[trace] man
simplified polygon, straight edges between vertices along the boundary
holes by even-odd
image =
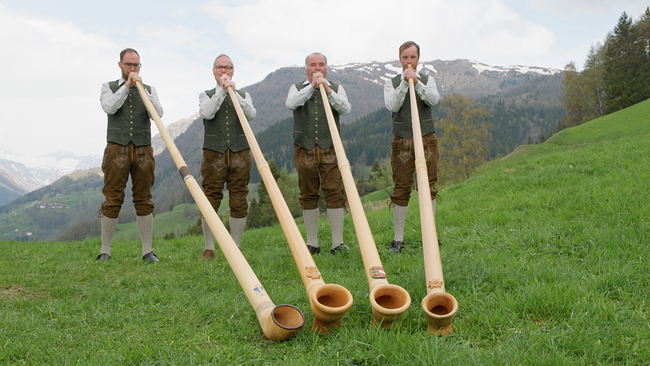
[[[118,66],[121,71],[120,79],[103,84],[100,97],[101,106],[108,116],[107,143],[104,153],[102,168],[104,175],[104,183],[103,192],[105,199],[100,208],[102,244],[101,252],[96,261],[110,260],[111,241],[125,196],[124,192],[130,175],[132,182],[133,201],[137,216],[137,223],[141,235],[143,260],[152,263],[159,262],[152,250],[154,204],[151,200],[152,196],[151,191],[154,181],[155,162],[151,145],[150,116],[135,84],[143,81],[139,74],[141,66],[139,53],[130,47],[121,51]],[[163,113],[156,90],[148,85],[144,85],[146,93],[160,117]]]
[[[401,45],[399,49],[399,58],[404,72],[385,82],[384,93],[386,108],[392,112],[394,137],[391,152],[391,164],[393,173],[394,191],[391,195],[393,210],[395,236],[391,244],[391,251],[400,252],[404,244],[404,229],[415,168],[413,138],[409,84],[409,79],[413,79],[420,121],[431,195],[435,213],[435,205],[437,174],[439,155],[431,111],[431,107],[437,103],[440,98],[435,81],[432,77],[416,72],[420,54],[420,48],[415,42],[409,41]]]
[[[239,247],[245,225],[248,208],[247,198],[251,172],[251,159],[250,150],[247,140],[235,109],[234,102],[239,103],[248,121],[256,117],[256,111],[253,106],[251,96],[235,89],[235,83],[232,79],[234,72],[233,64],[229,56],[221,54],[215,60],[213,66],[213,74],[216,81],[216,87],[210,90],[206,90],[199,95],[200,114],[203,118],[205,130],[201,171],[204,191],[214,210],[218,211],[223,195],[224,183],[228,189],[230,213],[229,219],[232,238]],[[206,222],[202,219],[205,247],[202,259],[215,259],[214,236]],[[227,87],[234,89],[237,101],[233,101],[228,92]]]
[[[319,87],[324,87],[338,128],[340,115],[350,114],[351,107],[343,87],[327,80],[327,58],[319,53],[312,53],[305,59],[305,72],[308,79],[301,83],[291,85],[285,105],[294,112],[294,161],[299,179],[300,196],[299,200],[303,213],[307,237],[307,246],[312,254],[320,253],[317,229],[319,212],[318,205],[320,196],[318,188],[322,188],[326,201],[327,213],[331,228],[332,240],[332,254],[349,248],[343,243],[343,218],[346,201],[343,194],[342,179],[338,166]]]

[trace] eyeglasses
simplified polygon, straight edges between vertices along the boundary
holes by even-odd
[[[121,63],[128,69],[135,68],[137,69],[141,67],[143,65],[140,63]]]
[[[215,64],[214,69],[221,70],[227,70],[229,71],[234,69],[234,67],[230,65],[222,66],[224,65],[216,65]]]

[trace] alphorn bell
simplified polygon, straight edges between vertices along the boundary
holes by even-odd
[[[269,339],[275,341],[282,341],[292,338],[304,325],[304,315],[297,307],[290,305],[281,305],[275,306],[268,295],[243,255],[228,232],[212,206],[194,178],[168,132],[164,126],[153,105],[149,99],[141,83],[136,80],[136,85],[144,102],[162,137],[178,169],[180,174],[204,218],[215,237],[224,255],[257,315],[258,320],[265,336]]]
[[[340,320],[352,305],[353,299],[351,293],[341,285],[325,283],[309,251],[266,161],[241,107],[237,101],[235,93],[232,87],[228,86],[227,90],[234,105],[260,174],[267,189],[269,196],[306,289],[314,317],[314,324],[311,330],[317,330],[323,333],[328,333],[333,325],[341,326]]]
[[[425,271],[425,276],[427,283],[427,294],[422,301],[422,307],[427,317],[429,333],[435,335],[446,335],[453,332],[451,323],[458,308],[457,300],[451,295],[445,292],[444,282],[434,214],[422,137],[413,78],[409,78],[410,98],[416,170],[420,213]],[[413,67],[410,63],[407,67]]]
[[[400,286],[389,284],[378,253],[356,186],[331,109],[324,86],[321,82],[319,86],[337,159],[349,205],[370,289],[370,301],[373,313],[373,326],[391,327],[409,307],[411,303],[410,294]]]

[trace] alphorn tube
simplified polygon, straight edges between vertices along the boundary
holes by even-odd
[[[140,82],[135,82],[143,100],[163,139],[178,169],[180,174],[204,218],[214,235],[224,255],[257,315],[258,320],[265,336],[269,339],[275,341],[282,341],[292,338],[304,325],[304,315],[297,307],[290,305],[281,305],[275,306],[241,252],[228,232],[202,190],[194,178],[168,132],[159,117]]]
[[[391,327],[409,307],[411,303],[411,298],[407,291],[399,286],[389,284],[378,253],[352,173],[331,109],[325,89],[322,82],[319,86],[337,159],[349,205],[370,289],[370,301],[373,313],[373,326]]]
[[[451,323],[458,308],[457,300],[451,295],[445,292],[445,288],[436,228],[425,157],[413,78],[409,78],[409,84],[415,158],[415,167],[417,175],[417,180],[422,236],[425,271],[425,276],[427,283],[427,294],[422,301],[422,306],[428,320],[428,332],[433,335],[446,335],[453,332]]]
[[[341,285],[325,283],[310,253],[276,182],[259,146],[251,128],[237,100],[233,88],[229,86],[227,90],[232,100],[260,174],[267,189],[271,201],[285,236],[307,292],[311,308],[315,318],[312,330],[328,333],[333,325],[341,327],[340,320],[352,305],[353,301],[351,293]]]

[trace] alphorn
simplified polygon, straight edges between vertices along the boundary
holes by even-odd
[[[417,175],[417,180],[422,236],[423,250],[425,269],[425,278],[427,282],[427,294],[422,301],[422,307],[427,317],[429,333],[435,335],[446,335],[453,332],[451,323],[458,308],[457,300],[445,291],[441,260],[430,188],[421,132],[421,129],[413,78],[409,78],[409,85],[415,159],[415,167]],[[407,67],[413,67],[410,63]]]
[[[325,89],[322,82],[319,86],[337,159],[354,225],[370,289],[370,301],[372,309],[374,326],[391,327],[409,307],[411,303],[411,298],[407,291],[397,285],[392,285],[388,283],[365,213],[351,170],[331,109]]]
[[[234,105],[260,174],[267,189],[271,201],[306,289],[314,317],[314,323],[312,330],[328,333],[333,325],[341,327],[340,320],[352,305],[353,301],[351,293],[341,285],[325,283],[309,251],[277,184],[268,164],[264,157],[241,107],[237,101],[235,93],[232,87],[228,86],[227,90]]]
[[[216,239],[224,255],[257,315],[258,320],[265,336],[269,339],[275,341],[283,341],[291,338],[303,327],[305,319],[303,314],[297,307],[286,304],[275,306],[243,255],[237,246],[191,173],[180,153],[159,117],[140,82],[136,81],[136,85],[144,102],[162,137],[178,169],[181,176],[209,227]]]

